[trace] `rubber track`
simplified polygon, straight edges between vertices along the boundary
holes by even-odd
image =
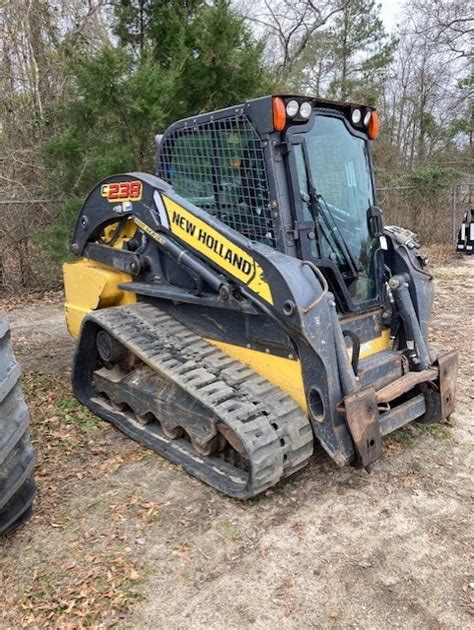
[[[34,453],[29,434],[29,413],[25,403],[19,379],[21,372],[20,368],[14,357],[10,342],[10,335],[8,326],[5,320],[0,320],[0,535],[11,531],[28,518],[31,513],[31,508],[36,489],[33,477],[34,459]]]
[[[239,438],[246,451],[250,471],[248,475],[215,457],[201,458],[185,440],[171,440],[136,423],[127,414],[112,410],[93,395],[90,386],[88,394],[84,383],[75,388],[79,399],[99,415],[114,424],[124,432],[181,465],[190,473],[229,495],[240,498],[251,497],[274,485],[282,478],[290,475],[304,466],[313,453],[313,436],[309,421],[296,403],[286,394],[188,329],[178,321],[151,305],[140,303],[132,306],[110,308],[93,313],[86,318],[76,356],[75,382],[83,380],[86,372],[77,360],[81,353],[82,335],[89,335],[91,323],[106,330],[143,361],[165,378],[172,381],[208,407],[214,416],[229,426]]]

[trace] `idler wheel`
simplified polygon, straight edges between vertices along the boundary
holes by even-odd
[[[97,334],[96,341],[97,350],[100,357],[104,362],[114,364],[126,358],[129,354],[129,350],[104,330],[100,330]]]

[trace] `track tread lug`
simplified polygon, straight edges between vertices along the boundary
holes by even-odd
[[[104,328],[164,378],[173,381],[210,409],[212,414],[230,427],[244,446],[250,458],[250,471],[245,487],[232,479],[242,475],[242,471],[230,472],[233,466],[198,456],[187,443],[177,444],[170,439],[152,434],[146,425],[139,428],[124,420],[124,414],[107,412],[96,404],[97,397],[81,398],[92,410],[113,423],[130,436],[153,448],[204,481],[226,493],[239,498],[247,498],[263,491],[305,465],[313,452],[313,436],[310,422],[296,403],[271,383],[188,329],[177,320],[149,304],[138,304],[101,310],[87,316],[87,320]]]

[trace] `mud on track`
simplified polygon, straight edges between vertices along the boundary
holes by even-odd
[[[136,446],[110,427],[85,414],[73,403],[68,382],[73,345],[65,329],[61,305],[37,303],[9,311],[17,353],[25,368],[28,397],[32,407],[38,458],[40,493],[33,521],[0,547],[0,609],[4,610],[0,627],[103,627],[146,628],[154,627],[271,628],[472,628],[474,587],[473,546],[474,341],[474,259],[464,258],[435,268],[437,295],[432,331],[439,347],[455,346],[461,352],[457,410],[451,426],[409,427],[386,439],[384,457],[370,476],[351,468],[339,469],[320,451],[307,468],[259,499],[241,503],[221,496],[157,456]]]

